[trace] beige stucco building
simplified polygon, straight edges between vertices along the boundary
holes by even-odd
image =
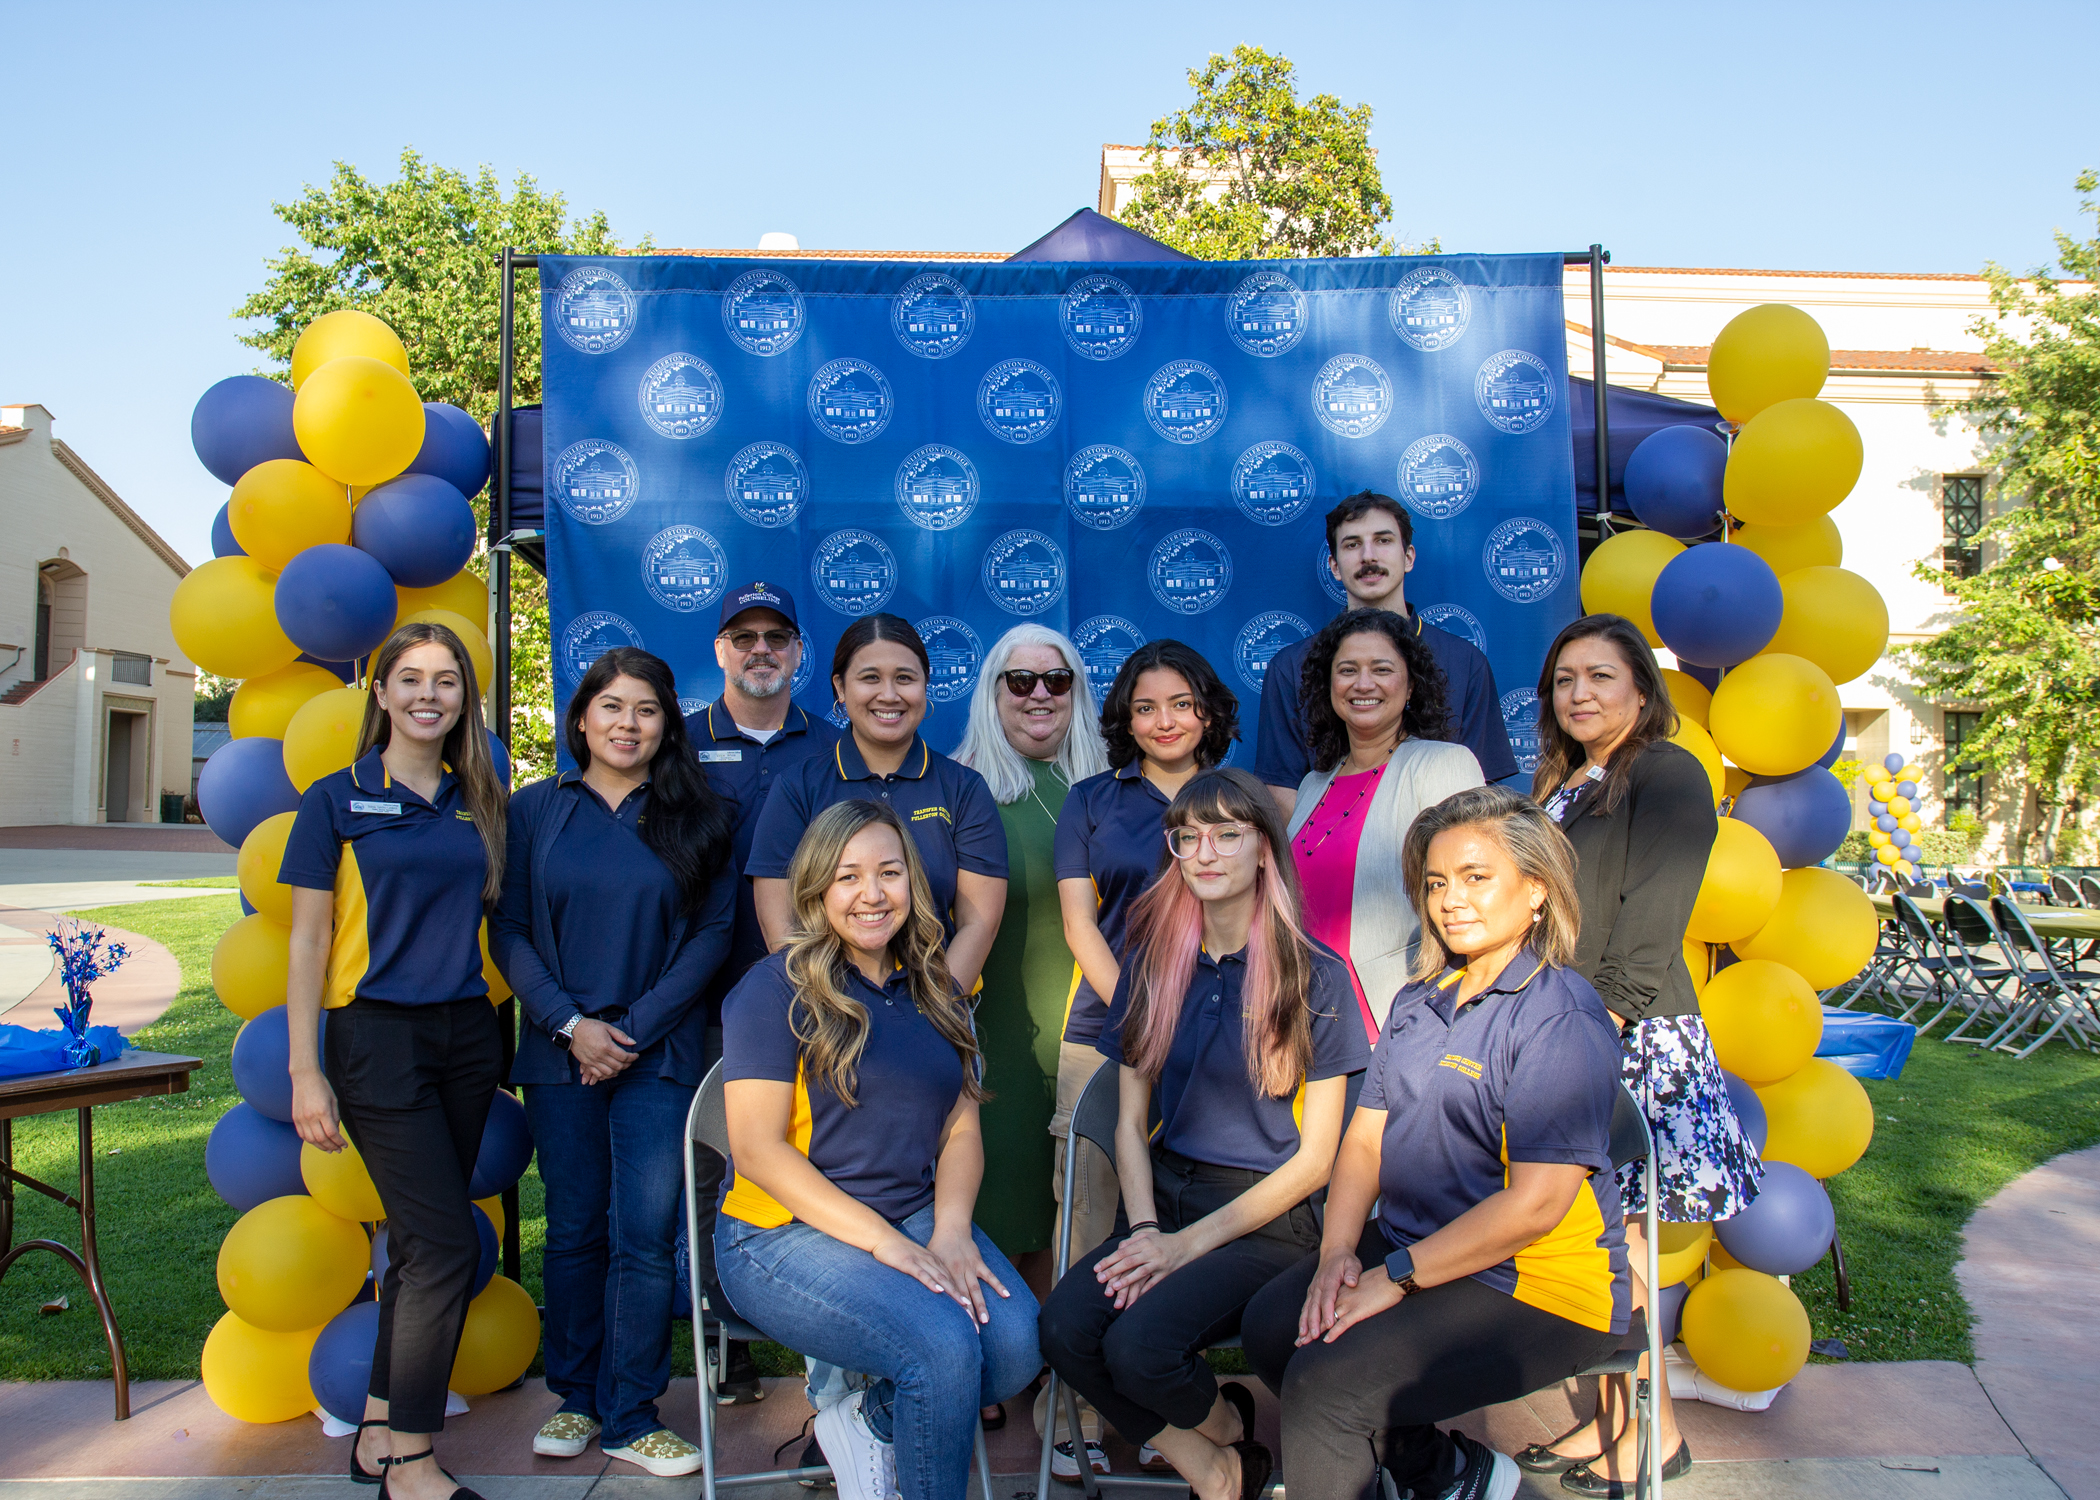
[[[180,819],[180,799],[189,792],[195,668],[176,648],[169,625],[169,602],[189,565],[53,432],[53,416],[42,405],[0,405],[0,693],[0,826],[154,821]]]

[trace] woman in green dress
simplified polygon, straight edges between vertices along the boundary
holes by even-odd
[[[1107,769],[1105,750],[1083,663],[1071,640],[1044,626],[1021,623],[999,638],[986,655],[970,707],[969,730],[953,758],[982,775],[1000,808],[1008,845],[1009,875],[1003,918],[985,964],[977,1023],[987,1071],[982,1127],[987,1168],[975,1220],[1042,1295],[1049,1290],[1055,1226],[1052,1121],[1065,1008],[1074,982],[1074,960],[1064,938],[1051,856],[1057,818],[1070,784]]]

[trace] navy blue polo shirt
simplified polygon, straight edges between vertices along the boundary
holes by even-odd
[[[1379,1219],[1390,1243],[1411,1246],[1507,1185],[1509,1162],[1577,1164],[1590,1170],[1588,1182],[1557,1226],[1514,1255],[1474,1277],[1524,1303],[1601,1331],[1624,1332],[1630,1301],[1619,1191],[1608,1148],[1623,1059],[1618,1034],[1594,988],[1574,970],[1548,967],[1526,950],[1476,999],[1454,1009],[1461,969],[1408,985],[1395,999],[1360,1096],[1359,1108],[1386,1111],[1381,1150]]]
[[[1445,674],[1453,739],[1472,750],[1489,784],[1514,775],[1519,769],[1508,740],[1491,663],[1470,641],[1426,623],[1418,610],[1410,610],[1406,617]],[[1278,651],[1265,670],[1260,703],[1256,773],[1265,784],[1295,789],[1311,767],[1299,679],[1312,644],[1310,636]]]
[[[334,1009],[361,997],[408,1006],[487,997],[479,935],[484,915],[482,892],[487,870],[486,850],[455,775],[445,767],[433,802],[392,779],[377,748],[350,767],[314,781],[301,799],[280,871],[279,881],[296,888],[329,891],[334,895],[333,932],[323,1006]]]
[[[1003,880],[1008,874],[1005,834],[998,807],[981,775],[932,750],[916,734],[898,772],[880,776],[868,769],[850,732],[836,740],[828,756],[812,756],[778,777],[758,820],[744,874],[753,878],[785,878],[804,832],[820,811],[841,801],[868,800],[889,804],[911,832],[947,933],[953,935],[952,909],[960,870]]]
[[[716,1007],[729,988],[767,952],[749,884],[743,880],[761,810],[775,781],[809,759],[824,756],[838,740],[840,731],[825,719],[791,703],[780,731],[763,744],[739,730],[722,699],[715,701],[685,719],[690,737],[713,791],[734,801],[736,817],[731,865],[738,877],[735,927],[729,956],[710,983],[705,1000]]]
[[[1346,963],[1329,950],[1315,943],[1308,997],[1312,1062],[1298,1088],[1282,1098],[1263,1095],[1250,1078],[1242,997],[1246,966],[1244,950],[1218,959],[1200,950],[1155,1094],[1161,1118],[1155,1142],[1203,1164],[1268,1173],[1284,1165],[1299,1149],[1304,1083],[1365,1071],[1371,1053],[1356,1015],[1355,992]],[[1096,1048],[1115,1065],[1126,1063],[1121,1042],[1139,955],[1133,952],[1123,965],[1117,988]]]
[[[866,1007],[870,1025],[854,1078],[855,1105],[849,1107],[824,1083],[807,1075],[792,1015],[799,1002],[782,953],[769,954],[734,986],[724,1004],[722,1076],[727,1081],[758,1079],[795,1084],[788,1139],[834,1186],[894,1223],[932,1203],[942,1130],[961,1093],[964,1077],[961,1056],[914,1004],[904,970],[896,968],[879,989],[848,963],[839,974],[845,992]],[[720,1204],[721,1212],[761,1228],[791,1223],[792,1214],[758,1186],[736,1173],[732,1161]]]
[[[1124,953],[1129,908],[1168,860],[1162,822],[1170,798],[1143,777],[1141,759],[1124,767],[1083,779],[1071,787],[1059,815],[1053,849],[1055,879],[1092,879],[1097,897],[1097,924],[1105,942],[1121,963]],[[1063,1040],[1083,1045],[1095,1043],[1110,1008],[1075,965]]]

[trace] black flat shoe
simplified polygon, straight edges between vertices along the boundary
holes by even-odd
[[[353,1443],[349,1458],[348,1477],[353,1482],[366,1485],[378,1485],[382,1483],[384,1469],[378,1473],[366,1472],[358,1458],[358,1448],[362,1432],[369,1428],[386,1428],[387,1418],[360,1421],[357,1425],[357,1432],[353,1434]]]
[[[1258,1500],[1268,1485],[1273,1472],[1273,1459],[1268,1449],[1261,1443],[1243,1439],[1228,1446],[1240,1456],[1242,1472],[1240,1494],[1242,1500]]]
[[[1242,1426],[1242,1440],[1252,1440],[1255,1422],[1255,1404],[1252,1396],[1245,1386],[1237,1382],[1227,1382],[1221,1385],[1219,1393],[1238,1413]]]
[[[1591,1459],[1575,1458],[1555,1453],[1550,1443],[1529,1445],[1510,1456],[1521,1469],[1534,1474],[1556,1475],[1588,1463]]]
[[[1592,1500],[1618,1500],[1636,1494],[1636,1481],[1609,1478],[1598,1474],[1589,1467],[1590,1459],[1561,1473],[1561,1488]],[[1678,1449],[1663,1463],[1660,1477],[1665,1481],[1681,1477],[1689,1472],[1692,1462],[1687,1441],[1681,1439]]]
[[[382,1460],[383,1470],[433,1457],[434,1450],[427,1449],[420,1453],[401,1458],[390,1457]],[[447,1500],[486,1500],[477,1492],[459,1484],[454,1480],[454,1488]],[[389,1492],[387,1476],[383,1474],[380,1483],[380,1500],[388,1500]],[[454,1477],[440,1467],[439,1472],[450,1481]]]
[[[1007,1423],[1007,1413],[1003,1403],[995,1403],[994,1406],[980,1409],[980,1422],[984,1431],[988,1433],[1003,1429]]]

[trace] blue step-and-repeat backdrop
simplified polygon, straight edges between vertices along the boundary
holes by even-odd
[[[841,631],[857,616],[884,609],[914,621],[932,653],[928,739],[952,748],[984,649],[1016,621],[1041,621],[1076,640],[1098,695],[1137,643],[1171,635],[1200,648],[1241,696],[1247,764],[1261,679],[1272,653],[1330,618],[1344,597],[1326,567],[1323,515],[1341,496],[1370,487],[1399,497],[1414,514],[1419,559],[1406,593],[1432,623],[1476,641],[1491,657],[1520,759],[1535,753],[1535,678],[1544,647],[1578,607],[1560,255],[1164,264],[845,262],[649,257],[542,257],[547,545],[557,705],[602,650],[641,644],[672,663],[689,709],[720,692],[712,644],[724,589],[756,578],[792,589],[808,641],[800,697],[817,712],[829,707],[828,661]]]

